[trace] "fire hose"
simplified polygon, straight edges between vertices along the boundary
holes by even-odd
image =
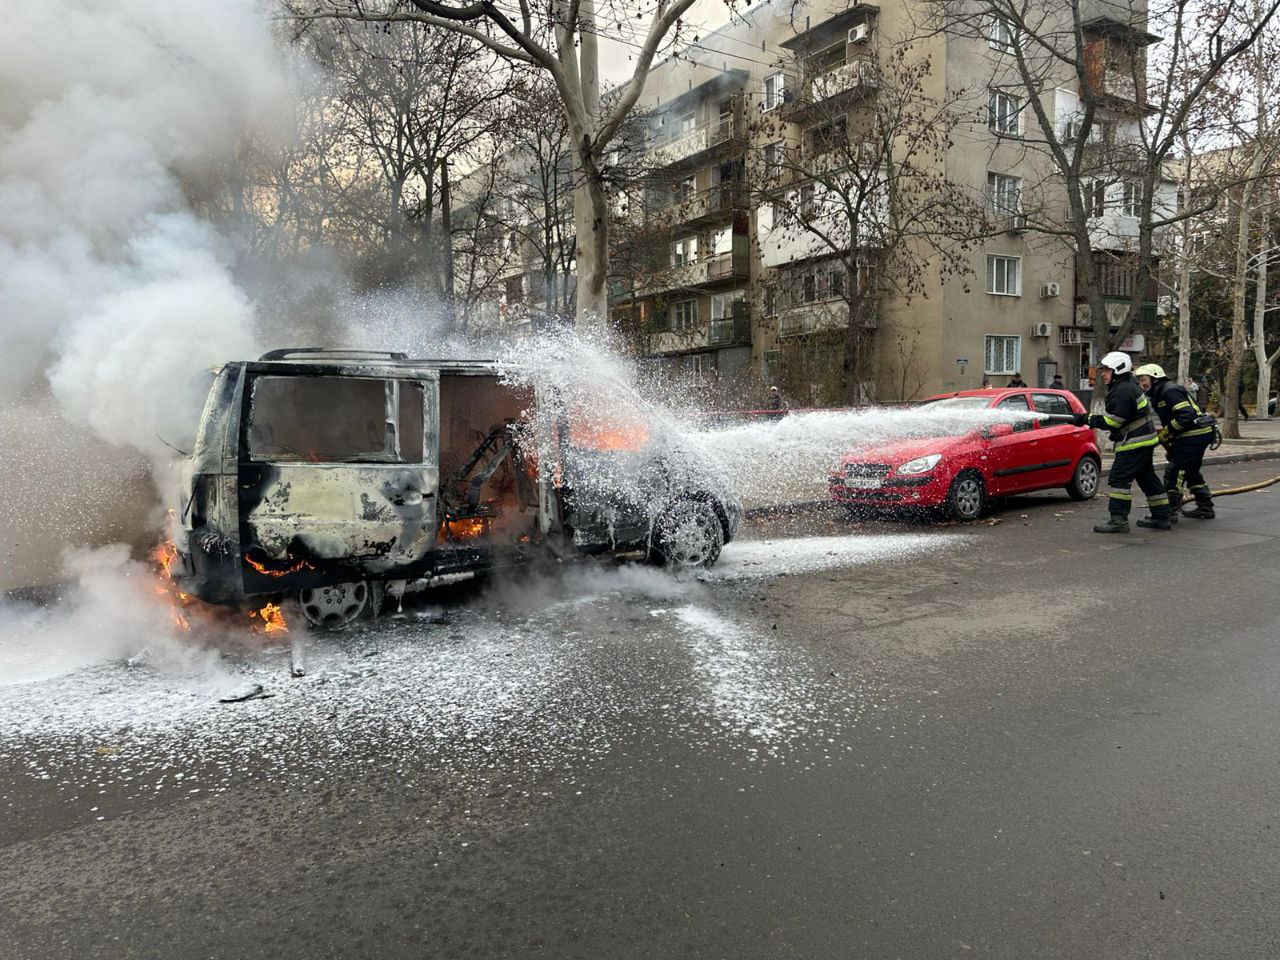
[[[1214,498],[1254,492],[1280,483],[1280,475],[1269,479],[1225,489],[1213,489],[1212,494]],[[1066,415],[1056,414],[1042,416],[1040,420],[1055,423],[1073,423],[1080,426],[1080,415]],[[1167,452],[1170,448],[1169,444],[1161,442]]]

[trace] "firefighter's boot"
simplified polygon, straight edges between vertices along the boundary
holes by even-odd
[[[1149,516],[1138,519],[1136,523],[1138,527],[1163,530],[1172,530],[1171,518],[1160,518],[1153,516]]]
[[[1198,519],[1214,519],[1216,515],[1211,492],[1207,484],[1193,487],[1192,492],[1196,501],[1196,507],[1184,514],[1188,517]]]
[[[1103,524],[1095,525],[1092,530],[1097,533],[1128,533],[1130,528],[1127,518],[1120,515],[1112,514],[1108,522]]]
[[[1177,523],[1181,516],[1182,492],[1179,490],[1172,490],[1168,492],[1169,500],[1169,506],[1170,514],[1168,519],[1170,523]]]

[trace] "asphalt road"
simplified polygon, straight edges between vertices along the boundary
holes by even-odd
[[[936,528],[838,522],[819,514],[769,520],[749,536],[790,538],[726,553],[726,580],[672,585],[646,571],[576,571],[559,578],[458,595],[346,641],[313,644],[307,678],[289,681],[276,649],[218,657],[225,680],[259,679],[272,698],[219,705],[200,677],[114,665],[0,693],[0,956],[17,958],[162,957],[944,958],[1273,958],[1280,954],[1280,696],[1279,489],[1221,500],[1219,519],[1165,532],[1106,538],[1088,532],[1105,508],[1041,494],[1004,505],[987,523]],[[1214,468],[1220,485],[1280,474],[1280,462]],[[770,551],[794,572],[771,580]]]

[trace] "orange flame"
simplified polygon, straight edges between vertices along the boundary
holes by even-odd
[[[193,599],[186,593],[178,589],[171,579],[171,568],[178,555],[176,544],[171,540],[166,540],[155,547],[151,554],[151,559],[160,568],[157,572],[158,581],[155,585],[156,593],[167,599],[170,607],[170,617],[175,626],[184,631],[191,631],[190,623],[183,610]]]
[[[262,621],[261,631],[269,636],[278,633],[288,633],[288,626],[281,605],[267,602],[259,610],[248,612],[248,617],[252,619],[258,619]],[[259,629],[255,626],[255,632]]]
[[[477,538],[486,535],[489,531],[489,520],[485,518],[465,518],[463,519],[446,520],[441,524],[440,535],[447,540],[460,540]]]
[[[286,569],[274,570],[268,568],[263,564],[245,555],[244,559],[246,563],[259,573],[271,577],[281,577],[306,569],[315,569],[313,565],[304,560],[301,560]]]

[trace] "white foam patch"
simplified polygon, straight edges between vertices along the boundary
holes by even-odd
[[[896,535],[856,535],[736,541],[726,546],[717,565],[702,575],[705,580],[733,581],[838,569],[917,556],[955,545],[961,537],[945,535],[900,534]]]
[[[181,660],[103,661],[53,677],[0,687],[0,762],[35,779],[52,781],[68,802],[95,803],[106,790],[136,800],[175,790],[192,797],[226,789],[249,778],[311,785],[338,769],[389,770],[409,786],[426,780],[462,790],[485,789],[502,778],[576,774],[626,743],[631,752],[671,739],[690,750],[732,754],[753,762],[820,762],[843,742],[839,735],[877,705],[877,693],[857,678],[836,677],[811,653],[758,622],[739,622],[716,606],[727,597],[703,583],[662,580],[656,570],[626,569],[571,574],[543,589],[525,585],[524,609],[515,609],[502,595],[468,610],[406,616],[351,635],[314,637],[308,645],[306,677],[289,678],[287,648],[253,649]],[[237,703],[221,703],[220,696],[259,686],[263,695]],[[579,602],[585,586],[592,602]]]

